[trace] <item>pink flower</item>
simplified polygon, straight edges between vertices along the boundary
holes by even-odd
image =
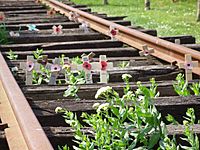
[[[27,63],[27,67],[26,67],[29,72],[33,70],[34,68],[34,63],[32,61],[28,61]]]
[[[51,67],[51,72],[57,72],[61,71],[61,67],[60,66],[56,64],[52,64]]]
[[[100,62],[101,64],[101,70],[106,70],[107,66],[107,62],[106,61],[102,61]]]
[[[84,68],[88,70],[91,70],[92,67],[90,63],[88,62],[84,62],[83,65]]]

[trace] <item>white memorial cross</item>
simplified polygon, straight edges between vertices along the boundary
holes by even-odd
[[[53,8],[51,8],[51,9],[47,11],[47,15],[51,17],[54,17],[56,13],[55,9]]]
[[[69,17],[68,17],[70,21],[75,21],[77,24],[79,15],[77,12],[69,12]]]
[[[51,64],[50,69],[51,75],[48,85],[56,85],[56,80],[58,76],[62,69],[60,63],[60,58],[56,58],[53,60],[53,64]]]
[[[95,71],[100,72],[100,83],[106,83],[108,82],[107,77],[107,69],[111,69],[113,68],[113,64],[112,62],[108,63],[106,57],[106,55],[100,55],[100,59],[99,59],[100,61],[98,62],[94,62],[90,63],[89,60],[89,56],[84,56],[82,57],[83,63],[82,65],[78,65],[72,64],[70,66],[72,71],[75,70],[73,71],[79,70],[83,70],[85,73],[85,77],[86,83],[93,83],[92,76],[92,75],[91,71]]]
[[[107,60],[106,55],[100,55],[100,59],[99,57],[100,62],[99,62],[101,66],[100,75],[100,83],[108,83],[108,80],[107,75],[108,77],[107,69],[112,69],[113,67],[113,63],[111,62],[107,62]]]
[[[63,34],[62,27],[63,29],[62,25],[57,25],[59,26],[54,25],[52,28],[53,30],[53,34],[58,35],[59,35]]]
[[[83,21],[81,25],[79,27],[86,33],[90,32],[89,31],[89,23],[88,23],[84,21]]]
[[[147,45],[143,45],[142,47],[143,49],[140,53],[139,51],[140,56],[148,56],[153,53],[154,53],[154,49],[152,48],[148,48],[148,46]]]
[[[4,12],[0,12],[0,22],[6,21],[5,20],[6,18]]]
[[[185,57],[185,62],[184,63],[180,63],[179,66],[180,68],[184,68],[185,70],[186,77],[186,81],[191,81],[192,79],[192,70],[194,67],[198,67],[198,61],[192,61],[192,58],[190,54],[186,54]]]
[[[27,56],[27,60],[26,63],[22,62],[20,64],[20,69],[22,69],[26,71],[26,85],[32,85],[33,76],[32,75],[33,70],[37,70],[36,71],[40,70],[40,64],[38,63],[37,62],[34,58],[33,56]]]
[[[111,38],[111,40],[116,40],[116,36],[119,32],[117,28],[114,26],[110,26],[109,30],[109,34]]]

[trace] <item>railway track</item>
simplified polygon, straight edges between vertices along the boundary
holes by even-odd
[[[45,84],[37,85],[26,85],[27,70],[20,68],[20,64],[26,64],[27,60],[27,56],[33,55],[33,51],[37,49],[43,49],[43,55],[48,55],[48,61],[50,62],[63,54],[70,58],[93,52],[95,55],[92,62],[98,62],[99,55],[106,55],[109,62],[113,62],[114,68],[108,70],[110,78],[106,86],[110,86],[122,95],[125,86],[121,78],[122,74],[131,74],[133,77],[130,82],[130,86],[133,90],[137,89],[137,81],[141,81],[143,85],[150,87],[149,79],[153,77],[157,80],[160,97],[155,100],[155,105],[162,115],[164,121],[167,114],[172,114],[177,121],[182,122],[187,108],[194,108],[196,114],[196,119],[200,119],[199,115],[199,97],[194,96],[186,97],[180,97],[174,92],[173,83],[176,77],[180,73],[184,73],[184,69],[179,69],[176,65],[184,62],[185,54],[190,54],[194,60],[200,62],[199,44],[195,44],[195,37],[189,36],[157,37],[157,30],[147,29],[131,24],[131,22],[124,20],[125,16],[108,16],[102,13],[92,12],[91,9],[84,5],[78,5],[68,1],[58,2],[54,0],[41,0],[37,1],[29,0],[16,0],[0,1],[0,11],[4,13],[6,18],[3,22],[7,30],[15,33],[19,33],[19,36],[12,36],[8,34],[8,40],[13,43],[0,45],[0,111],[0,149],[6,150],[9,149],[23,150],[28,149],[34,150],[55,149],[66,144],[70,146],[74,145],[72,128],[66,124],[61,114],[55,114],[56,107],[62,107],[77,113],[79,120],[82,112],[86,112],[91,113],[95,112],[93,104],[97,102],[94,97],[98,89],[106,85],[99,83],[99,72],[93,72],[93,84],[76,85],[79,87],[78,94],[80,101],[76,101],[72,98],[63,97],[64,91],[68,88],[64,83],[63,75],[59,75],[61,84],[57,85],[49,85]],[[184,130],[183,126],[168,125],[168,131],[170,135],[176,134],[178,138],[184,134]],[[155,49],[151,57],[140,56],[140,52],[145,46]],[[62,34],[53,34],[52,26],[63,25]],[[118,30],[114,40],[110,40],[110,27],[114,27]],[[193,77],[198,81],[200,73],[199,65],[193,69]],[[11,60],[6,57],[10,54],[10,49],[19,57],[15,60]],[[39,31],[28,31],[27,24],[34,24]],[[78,14],[78,20],[75,19],[71,21],[69,19],[71,11]],[[89,28],[87,32],[80,26],[83,21],[89,23]],[[194,125],[194,132],[200,137],[199,124]],[[58,13],[53,16],[47,15],[47,11],[52,9]],[[17,67],[18,68],[14,75],[10,70]],[[129,65],[129,67],[118,67],[124,63]],[[104,100],[98,100],[99,103],[104,103]],[[174,44],[176,40],[180,44]]]

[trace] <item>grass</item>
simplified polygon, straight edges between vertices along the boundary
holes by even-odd
[[[107,13],[108,15],[115,16],[119,15],[120,16],[124,16],[122,15],[129,16],[125,19],[131,21],[133,25],[139,25],[149,29],[155,29],[158,31],[158,35],[161,36],[185,35],[192,35],[196,37],[198,43],[200,43],[200,22],[196,22],[196,7],[197,3],[196,0],[178,0],[178,2],[174,3],[170,0],[151,0],[151,11],[144,11],[144,0],[109,0],[109,5],[105,6],[103,4],[103,0],[70,0],[78,4],[87,4],[94,11]]]

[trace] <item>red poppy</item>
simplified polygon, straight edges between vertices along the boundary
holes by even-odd
[[[56,27],[56,32],[60,33],[59,32],[62,30],[58,27]]]
[[[114,29],[113,28],[110,32],[113,36],[117,35],[117,31]]]
[[[107,66],[107,62],[105,61],[101,61],[101,70],[106,70]]]
[[[92,67],[90,63],[88,62],[84,62],[83,65],[84,68],[88,70],[91,70]]]
[[[5,17],[4,15],[0,15],[0,21],[4,21]]]

